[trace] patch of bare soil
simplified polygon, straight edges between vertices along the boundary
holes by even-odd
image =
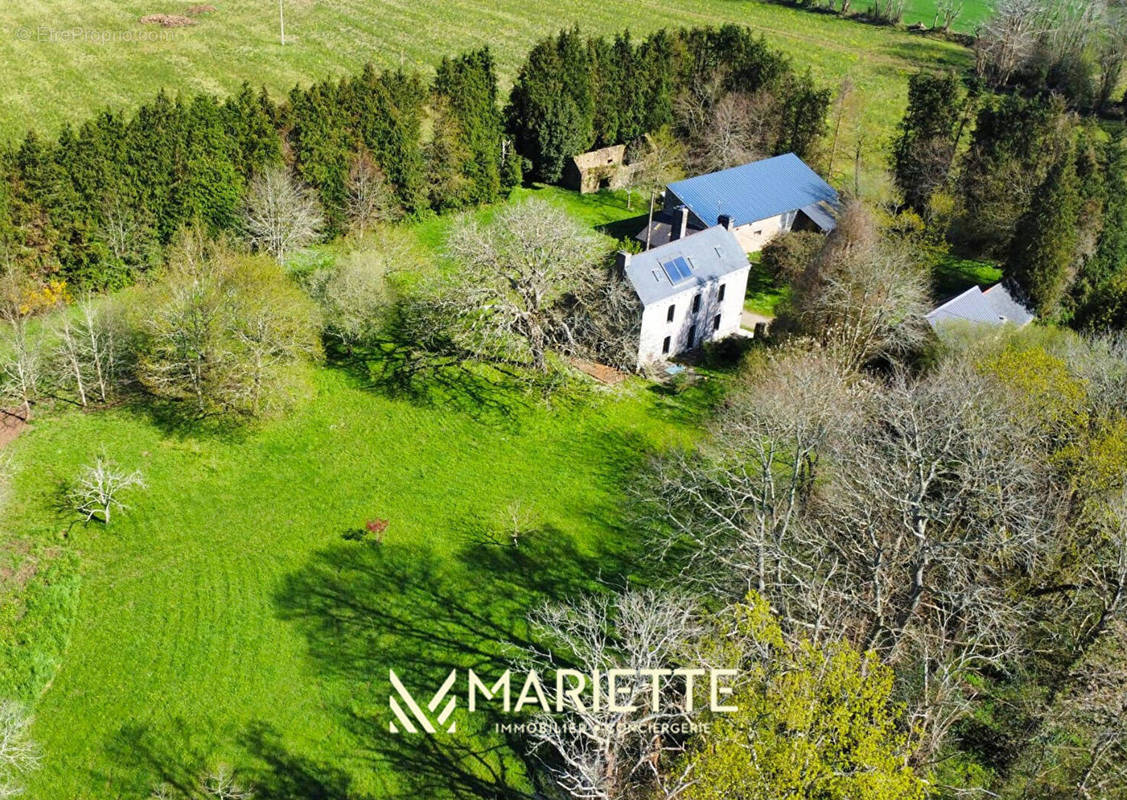
[[[200,4],[198,5],[192,5],[185,10],[185,14],[190,17],[198,16],[216,11],[216,7],[209,4]]]
[[[163,14],[150,14],[141,17],[139,21],[143,24],[155,24],[165,28],[173,28],[189,26],[197,23],[188,16]]]
[[[0,450],[19,435],[29,425],[23,418],[10,412],[0,410]]]
[[[575,368],[602,383],[609,385],[614,385],[623,381],[628,377],[625,373],[607,365],[577,358],[570,358],[569,361]]]

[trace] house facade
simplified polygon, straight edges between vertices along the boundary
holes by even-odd
[[[649,246],[659,246],[718,224],[729,228],[746,253],[757,252],[779,234],[797,229],[828,232],[834,229],[839,194],[793,153],[775,157],[671,183],[666,188],[662,211],[635,237]]]
[[[718,225],[638,254],[619,253],[619,265],[643,304],[638,353],[638,366],[670,359],[679,354],[694,350],[706,342],[721,339],[739,331],[750,266],[746,254],[731,229]]]

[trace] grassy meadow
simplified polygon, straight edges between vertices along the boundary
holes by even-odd
[[[977,25],[984,21],[990,13],[994,5],[994,0],[964,0],[962,10],[952,27],[952,31],[964,33],[973,33]],[[908,25],[921,22],[929,26],[936,20],[936,0],[907,0],[905,8],[904,23]],[[938,24],[943,24],[941,18]]]
[[[29,126],[52,133],[64,122],[81,121],[100,108],[129,109],[163,87],[174,92],[231,92],[244,80],[280,95],[294,85],[357,70],[366,60],[387,68],[402,65],[430,70],[444,54],[488,44],[497,56],[503,83],[508,83],[533,40],[568,25],[580,24],[587,33],[613,33],[627,26],[640,35],[661,27],[740,23],[756,30],[835,91],[847,76],[855,87],[833,171],[839,180],[851,175],[856,142],[860,141],[866,178],[876,183],[885,165],[884,149],[905,106],[907,74],[919,68],[965,67],[970,52],[954,43],[751,0],[685,0],[672,15],[669,6],[652,0],[563,0],[496,0],[492,2],[420,0],[413,3],[371,0],[285,0],[287,45],[280,46],[276,2],[215,2],[215,11],[198,16],[194,26],[166,30],[137,22],[145,13],[183,14],[192,1],[152,0],[32,0],[0,6],[0,97],[0,140],[20,136]],[[125,38],[140,34],[153,38],[141,42]]]
[[[553,406],[473,380],[443,387],[438,403],[394,395],[357,370],[340,365],[315,371],[312,399],[289,418],[238,434],[190,435],[125,409],[93,414],[69,413],[36,424],[10,447],[17,464],[36,465],[19,473],[6,522],[34,541],[58,542],[62,529],[82,561],[82,585],[73,632],[61,668],[37,706],[36,736],[46,755],[29,794],[39,800],[142,798],[157,780],[185,786],[205,766],[225,761],[253,777],[263,798],[447,796],[487,777],[459,758],[388,734],[387,669],[422,687],[455,665],[487,670],[501,662],[501,642],[526,638],[525,613],[538,599],[575,593],[602,580],[619,581],[634,568],[634,540],[622,521],[621,484],[648,450],[692,437],[687,421],[707,395],[664,397],[635,382],[608,393],[593,389]],[[149,489],[132,495],[129,512],[107,527],[74,525],[57,509],[58,482],[101,452],[125,466],[143,469]],[[353,532],[375,517],[390,521],[384,544],[353,540]],[[508,544],[506,512],[518,500],[526,521],[520,546]],[[456,743],[480,747],[490,737],[465,734]],[[492,782],[521,781],[519,771]],[[489,756],[487,762],[502,770],[504,758]]]
[[[313,368],[308,398],[287,418],[239,431],[189,431],[143,409],[46,412],[2,452],[17,468],[0,524],[0,570],[5,578],[25,573],[29,591],[0,623],[0,696],[38,697],[34,734],[46,755],[29,791],[38,800],[144,799],[157,781],[181,787],[220,762],[235,766],[258,785],[260,799],[434,797],[522,784],[521,771],[502,746],[485,760],[498,775],[486,774],[467,754],[388,735],[388,668],[423,687],[455,665],[487,669],[503,660],[502,642],[526,640],[525,612],[538,601],[614,582],[642,568],[622,504],[623,483],[649,451],[691,440],[716,382],[677,396],[660,394],[638,379],[610,390],[583,382],[547,403],[475,375],[404,381],[392,361],[370,354]],[[107,527],[79,524],[60,504],[66,481],[100,454],[143,474],[149,487],[126,498],[131,508]],[[518,190],[514,201],[534,195],[562,207],[590,227],[636,225],[639,203],[620,192],[583,196],[549,187]],[[446,215],[409,226],[422,248],[436,253],[455,218]],[[358,541],[355,534],[369,519],[388,519],[386,542]],[[332,259],[363,242],[315,247],[306,258]],[[448,745],[499,748],[489,733],[469,734]],[[515,509],[525,535],[514,549],[508,536]],[[485,220],[496,208],[474,211]]]

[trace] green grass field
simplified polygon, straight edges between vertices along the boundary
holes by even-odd
[[[30,582],[29,613],[39,627],[19,626],[30,646],[9,651],[35,687],[62,662],[37,707],[36,735],[47,755],[30,795],[45,800],[140,798],[160,779],[179,786],[218,760],[240,767],[260,787],[259,798],[443,796],[485,777],[446,750],[420,765],[421,743],[387,736],[388,668],[426,684],[454,664],[500,663],[502,642],[527,635],[522,617],[537,600],[593,587],[597,578],[616,580],[636,568],[634,540],[621,515],[622,482],[649,451],[691,438],[714,383],[671,398],[637,380],[618,388],[571,391],[549,404],[475,378],[414,383],[418,396],[353,364],[337,363],[314,370],[315,397],[286,419],[238,433],[191,434],[165,425],[141,411],[63,412],[41,419],[5,450],[21,468],[0,526],[0,536],[54,567]],[[107,528],[77,525],[59,506],[60,486],[102,451],[123,466],[142,469],[150,489],[131,498],[131,510]],[[515,193],[547,199],[590,227],[612,226],[639,214],[623,192],[582,196],[550,186]],[[410,226],[423,248],[437,251],[455,218],[445,215]],[[517,549],[505,545],[505,516],[519,500],[533,532]],[[385,545],[353,541],[346,536],[374,517],[390,520]],[[308,259],[333,258],[352,243],[339,242],[311,250]],[[496,745],[487,735],[471,736],[459,744]],[[80,563],[81,587],[75,604],[75,562]],[[71,617],[70,638],[63,657],[58,653]],[[0,614],[0,640],[13,638]],[[501,782],[521,780],[519,768]],[[472,212],[484,220],[496,209]]]
[[[456,789],[471,778],[434,771],[458,769],[460,762],[407,763],[427,756],[426,744],[387,734],[387,669],[424,682],[453,665],[497,665],[502,641],[528,635],[521,620],[537,599],[572,593],[630,571],[633,539],[621,523],[621,483],[649,449],[688,438],[692,397],[665,398],[637,383],[552,406],[480,384],[452,386],[438,406],[390,396],[346,369],[318,369],[313,400],[292,417],[237,436],[180,435],[131,412],[68,413],[35,425],[11,447],[17,462],[24,465],[6,521],[32,540],[55,542],[70,520],[56,509],[58,482],[103,450],[120,464],[143,469],[150,488],[133,496],[130,511],[109,527],[70,525],[68,546],[81,553],[83,580],[76,622],[63,664],[37,708],[36,734],[47,755],[29,794],[38,800],[141,798],[156,779],[182,783],[203,764],[222,760],[250,771],[265,798],[326,797],[348,797],[443,796],[425,782]],[[504,510],[520,500],[534,530],[517,549],[504,544]],[[379,516],[391,522],[384,545],[348,540],[344,534]],[[458,742],[477,745],[486,739],[466,734]],[[484,543],[498,531],[502,545]]]
[[[994,0],[964,0],[963,8],[952,27],[955,32],[973,33],[977,25],[986,19],[994,5]],[[904,24],[909,25],[917,22],[921,22],[929,26],[936,20],[936,0],[907,0],[904,18]]]
[[[196,26],[165,30],[139,25],[139,16],[151,13],[182,13],[192,1],[150,0],[29,0],[0,7],[0,98],[0,138],[19,136],[29,126],[51,132],[65,121],[80,121],[99,108],[131,108],[163,87],[179,92],[229,92],[245,80],[282,94],[295,84],[357,70],[367,60],[382,66],[406,65],[431,70],[442,55],[488,44],[497,56],[503,80],[508,81],[534,39],[577,22],[590,33],[610,33],[628,26],[639,35],[664,26],[740,23],[759,31],[827,86],[836,89],[847,75],[858,89],[852,113],[845,123],[834,171],[839,178],[852,171],[854,144],[862,137],[864,168],[873,181],[885,164],[884,150],[906,103],[906,74],[918,68],[966,67],[970,53],[958,45],[884,28],[749,0],[689,0],[678,4],[676,14],[658,0],[570,0],[420,1],[411,4],[381,0],[286,0],[287,46],[278,43],[277,5],[271,0],[238,3],[216,2],[216,11],[199,17]],[[156,41],[123,41],[122,37],[143,32],[164,38]]]

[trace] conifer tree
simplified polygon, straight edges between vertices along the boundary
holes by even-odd
[[[1039,314],[1043,316],[1054,314],[1059,310],[1061,301],[1075,274],[1077,226],[1081,203],[1080,187],[1074,158],[1070,154],[1052,167],[1046,179],[1036,192],[1031,207],[1019,222],[1008,264],[1008,276],[1014,280]]]
[[[441,132],[436,126],[431,163],[432,206],[436,208],[453,208],[493,202],[499,198],[502,190],[501,165],[503,154],[503,120],[498,106],[497,81],[493,59],[488,47],[452,59],[444,58],[438,68],[432,88],[432,103],[436,122],[444,121]],[[459,150],[460,157],[457,163],[447,165],[460,174],[463,187],[456,193],[448,194],[434,202],[433,187],[447,182],[455,176],[437,176],[432,173],[436,163],[432,157],[438,149],[444,151],[448,156]],[[437,141],[439,132],[447,136],[457,132],[460,142],[448,141],[444,147]]]
[[[907,206],[921,214],[926,214],[931,196],[945,181],[954,155],[955,135],[959,118],[960,100],[960,87],[958,78],[951,72],[939,76],[926,72],[918,72],[909,78],[908,107],[900,124],[900,134],[894,145],[892,161],[895,180]]]
[[[530,160],[534,177],[547,182],[557,182],[568,158],[589,149],[595,141],[593,96],[591,90],[590,57],[588,49],[581,39],[578,29],[562,32],[556,37],[542,40],[533,47],[519,72],[511,92],[506,114],[509,130],[514,136],[518,151]]]

